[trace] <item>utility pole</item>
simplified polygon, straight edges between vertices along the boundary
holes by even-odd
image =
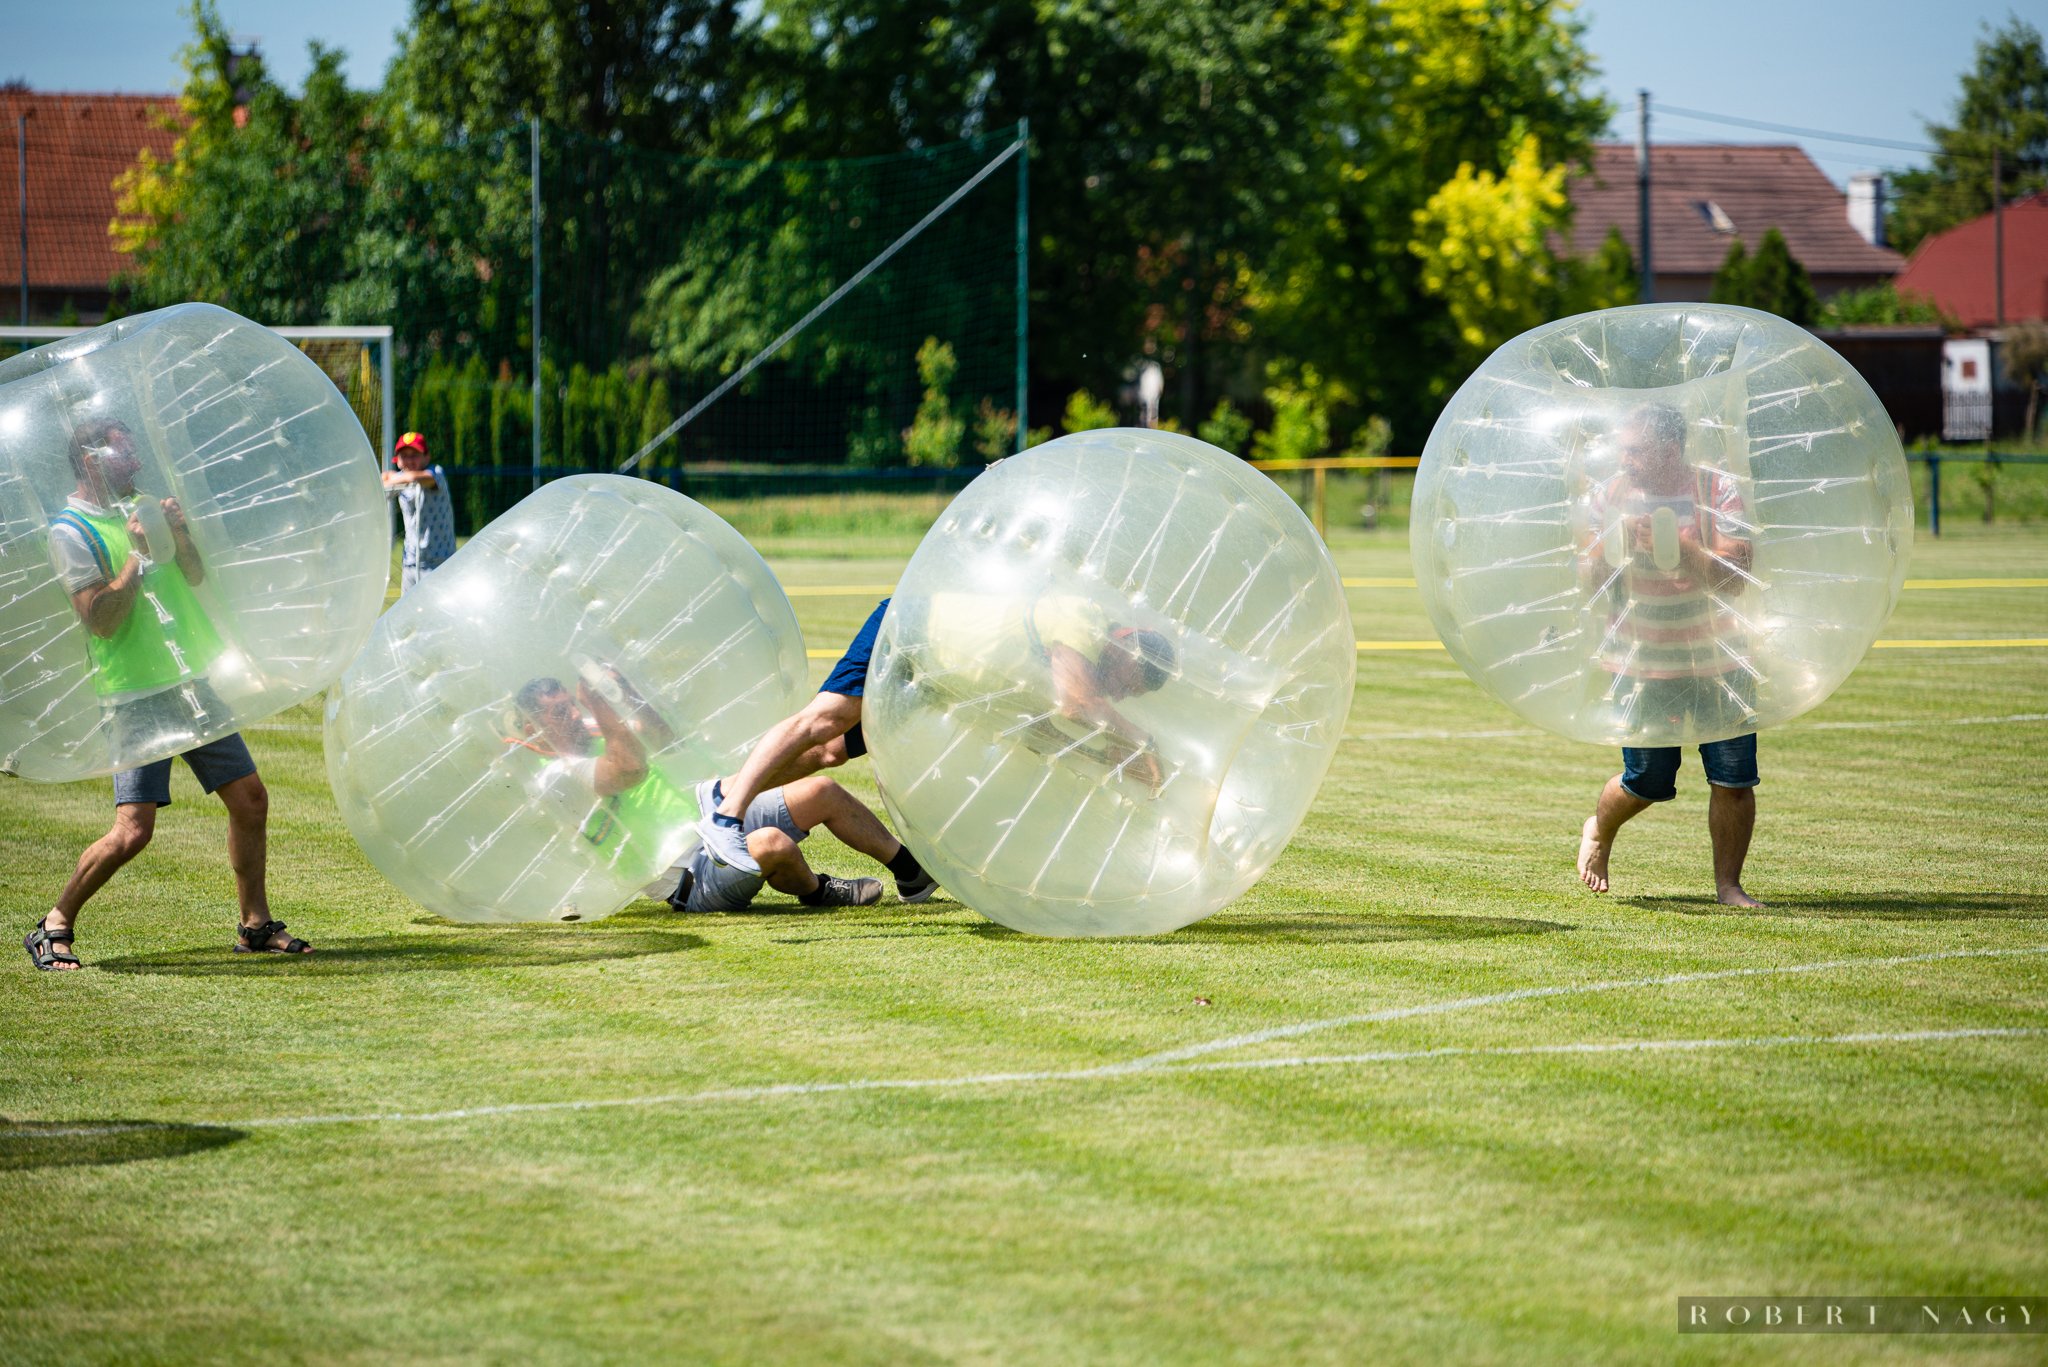
[[[542,276],[541,253],[540,125],[537,118],[530,118],[530,241],[531,263],[531,388],[530,455],[532,488],[537,491],[541,486],[542,434]]]
[[[1637,140],[1639,273],[1639,301],[1646,304],[1655,302],[1654,270],[1652,247],[1652,217],[1650,197],[1651,176],[1650,157],[1650,92],[1645,88],[1638,91],[1638,136]]]
[[[1028,284],[1029,118],[1019,118],[1015,135],[1020,145],[1017,162],[1016,263],[1016,283],[1015,452],[1022,453],[1026,447],[1028,427]]]
[[[1994,305],[1995,325],[2002,328],[2005,324],[2003,289],[2004,274],[2003,267],[2002,176],[2001,149],[1994,146],[1992,156],[1992,183],[1994,238]]]
[[[27,327],[29,322],[28,207],[26,165],[26,126],[28,111],[24,108],[17,116],[17,145],[20,265],[20,326]]]

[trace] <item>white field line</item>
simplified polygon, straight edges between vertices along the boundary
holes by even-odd
[[[1997,958],[2048,954],[2048,945],[2008,949],[1977,949],[1944,951],[1918,955],[1828,960],[1800,964],[1689,972],[1620,980],[1516,989],[1506,992],[1432,1002],[1270,1028],[1148,1055],[1126,1064],[1109,1066],[1118,1071],[1140,1071],[1205,1055],[1343,1027],[1446,1014],[1526,1000],[1759,977],[1796,975],[1850,968],[1877,968],[1971,958]]]
[[[1836,1044],[1914,1043],[1958,1039],[2048,1034],[2048,1029],[2017,1027],[1714,1039],[1623,1041],[1512,1047],[1465,1046],[1352,1054],[1191,1062],[1209,1054],[1346,1026],[1455,1013],[1524,1000],[1726,980],[1983,958],[2048,955],[2048,945],[2018,948],[1957,950],[1905,956],[1850,958],[1789,965],[1695,972],[1513,990],[1307,1022],[1218,1039],[1148,1055],[1127,1062],[1072,1069],[1013,1071],[930,1078],[874,1079],[758,1085],[629,1097],[484,1105],[435,1111],[342,1113],[187,1122],[244,1129],[274,1129],[363,1124],[429,1123],[484,1117],[706,1104],[860,1092],[944,1090],[1014,1084],[1063,1083],[1169,1074],[1312,1066],[1335,1066],[1461,1056],[1524,1056],[1551,1053],[1613,1053]],[[89,1127],[28,1133],[85,1135],[171,1127],[171,1121],[127,1126]]]
[[[921,1079],[886,1079],[765,1085],[637,1097],[489,1105],[430,1112],[396,1112],[275,1117],[195,1123],[212,1128],[269,1129],[368,1124],[431,1123],[515,1115],[709,1104],[863,1092],[948,1090],[1018,1084],[1100,1081],[1132,1076],[1131,1069],[1113,1066],[1087,1069],[1004,1072]],[[2048,1036],[2048,1027],[1963,1027],[1943,1030],[1580,1042],[1529,1046],[1461,1046],[1183,1063],[1146,1068],[1147,1076],[1345,1066],[1455,1058],[1627,1054],[1731,1049],[1926,1043],[1971,1039]],[[99,1126],[68,1126],[0,1134],[0,1140],[85,1137],[193,1127],[173,1122],[136,1122]]]

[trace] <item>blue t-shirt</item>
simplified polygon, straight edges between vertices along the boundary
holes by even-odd
[[[423,569],[435,568],[451,557],[457,547],[448,479],[441,465],[434,464],[427,468],[436,482],[432,489],[416,483],[403,485],[393,491],[397,499],[404,527],[403,564]]]

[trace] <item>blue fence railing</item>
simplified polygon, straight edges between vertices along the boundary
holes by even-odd
[[[1907,460],[1927,463],[1929,475],[1928,510],[1928,529],[1932,536],[1939,537],[1941,533],[1940,494],[1940,474],[1943,463],[1983,463],[1995,466],[2007,464],[2048,464],[2048,453],[2001,453],[1959,454],[1944,452],[1910,452]]]

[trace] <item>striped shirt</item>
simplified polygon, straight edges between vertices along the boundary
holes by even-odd
[[[1722,472],[1701,468],[1693,489],[1675,494],[1645,492],[1622,475],[1594,488],[1590,497],[1593,522],[1600,535],[1589,552],[1599,560],[1608,606],[1608,623],[1599,650],[1600,664],[1611,673],[1650,680],[1721,676],[1733,667],[1733,659],[1748,652],[1739,638],[1739,621],[1726,601],[1728,592],[1687,569],[1678,553],[1679,531],[1691,526],[1702,546],[1744,538],[1741,493],[1735,480]],[[1630,527],[1649,526],[1647,538],[1631,538]]]

